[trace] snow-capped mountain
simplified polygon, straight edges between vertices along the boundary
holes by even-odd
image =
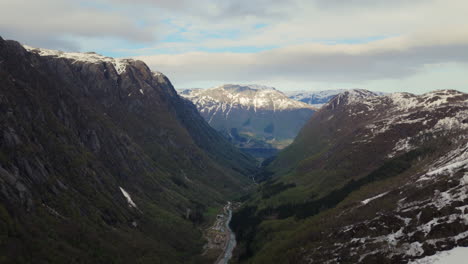
[[[332,99],[337,95],[352,90],[344,89],[338,89],[334,90],[311,91],[296,91],[284,92],[289,98],[309,104],[317,108],[321,107]],[[384,95],[384,93],[380,92],[373,92],[379,95]],[[358,88],[353,90],[359,90]]]
[[[247,110],[260,111],[262,110],[277,111],[303,109],[315,109],[308,104],[288,98],[285,94],[272,87],[257,85],[243,85],[245,86],[228,84],[217,87],[206,89],[193,89],[183,90],[180,95],[190,100],[202,110],[201,112],[210,112],[214,113],[213,110],[224,110],[223,113],[228,117],[231,108],[239,107]]]
[[[453,90],[441,90],[419,95],[407,93],[396,93],[382,96],[376,93],[364,90],[352,90],[339,94],[312,116],[291,145],[269,164],[268,169],[275,175],[263,187],[260,197],[246,203],[246,213],[233,216],[233,226],[239,236],[251,239],[239,242],[248,245],[248,241],[254,241],[255,245],[247,250],[254,250],[252,264],[267,255],[279,263],[370,263],[427,263],[417,261],[433,259],[432,255],[442,256],[447,251],[468,246],[468,94]],[[264,225],[279,235],[283,230],[291,236],[277,236],[282,240],[267,240],[262,237]],[[240,225],[236,228],[236,220],[250,216],[258,218],[239,221]],[[276,227],[267,224],[274,218]],[[245,230],[254,230],[253,234],[248,234]],[[267,209],[256,209],[258,204]]]
[[[212,126],[226,135],[239,146],[243,148],[252,148],[256,149],[267,148],[280,148],[290,143],[294,138],[303,125],[310,117],[315,110],[315,108],[305,103],[288,98],[285,94],[271,87],[255,85],[235,85],[229,84],[207,89],[191,89],[180,91],[180,95],[190,100],[194,103],[201,114],[208,122]]]
[[[358,203],[349,203],[346,210],[338,217],[347,224],[331,230],[324,234],[325,239],[316,244],[321,250],[312,249],[303,255],[317,262],[322,262],[337,252],[350,262],[371,262],[386,259],[396,263],[403,263],[457,247],[468,246],[468,220],[467,216],[468,190],[468,94],[453,90],[441,90],[419,95],[404,93],[396,93],[385,96],[367,96],[362,93],[345,93],[336,97],[328,104],[324,106],[322,114],[343,124],[334,136],[337,141],[347,141],[337,150],[341,152],[361,153],[359,158],[353,158],[353,166],[373,167],[371,163],[384,164],[372,176],[377,178],[386,173],[394,181],[387,181],[386,185],[374,184],[373,190],[361,193],[363,200]],[[354,175],[353,180],[360,174],[358,169],[346,172]],[[361,217],[364,211],[372,217]],[[359,230],[369,230],[364,234]]]
[[[322,107],[322,106],[330,101],[336,95],[346,91],[347,90],[341,89],[337,89],[339,90],[334,90],[312,91],[293,91],[285,92],[285,93],[289,98],[306,103],[315,107],[318,108]]]

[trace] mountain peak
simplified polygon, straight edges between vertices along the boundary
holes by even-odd
[[[342,97],[346,97],[349,99],[356,100],[360,100],[364,98],[379,96],[380,95],[376,93],[368,90],[362,89],[352,89],[346,91],[341,94]]]
[[[371,96],[380,96],[385,94],[381,92],[373,92],[361,89],[336,89],[334,90],[329,90],[307,91],[292,91],[286,92],[289,98],[303,102],[313,106],[317,108],[321,108],[324,104],[325,105],[338,95],[343,94],[341,98],[348,97],[352,97],[355,99],[363,98]]]
[[[315,108],[305,103],[288,98],[285,94],[271,87],[256,85],[242,85],[226,84],[218,87],[203,89],[187,89],[180,92],[181,96],[189,98],[196,104],[205,105],[212,105],[223,104],[229,108],[234,106],[247,108],[255,111],[260,110],[271,110],[275,111],[279,110],[296,109],[315,109]]]
[[[274,87],[264,86],[265,85],[250,84],[246,85],[232,84],[225,84],[223,85],[211,88],[208,89],[223,89],[229,91],[239,92],[248,91],[260,91],[264,90],[277,91]]]
[[[247,86],[247,87],[258,90],[273,90],[277,91],[277,89],[273,87],[264,85],[254,84],[245,85]]]
[[[240,92],[252,90],[256,90],[246,86],[231,84],[225,84],[217,87],[211,88],[209,88],[214,90],[219,89],[221,89],[232,92]]]
[[[468,98],[468,94],[463,93],[459,91],[453,90],[438,90],[430,92],[420,95],[416,95],[409,93],[394,93],[387,96],[393,101],[393,104],[398,106],[403,109],[424,108],[433,108],[437,107],[453,102],[465,102]]]
[[[363,89],[353,89],[351,90],[347,90],[335,96],[328,104],[333,109],[340,105],[352,105],[360,103],[362,103],[367,100],[365,99],[381,96],[381,93],[378,93]]]
[[[98,63],[107,62],[112,64],[118,75],[119,75],[125,72],[129,63],[135,61],[132,59],[121,59],[108,57],[98,54],[94,52],[86,52],[82,53],[78,52],[65,52],[57,50],[46,49],[42,48],[37,48],[31,47],[27,45],[22,45],[27,51],[38,54],[38,55],[46,57],[52,57],[69,59],[69,60],[95,64]]]

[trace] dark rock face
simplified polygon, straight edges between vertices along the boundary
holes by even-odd
[[[68,54],[23,48],[18,42],[0,40],[0,245],[0,253],[7,261],[22,256],[24,263],[77,261],[81,263],[102,262],[135,262],[156,261],[178,263],[193,260],[200,246],[200,231],[183,217],[187,209],[200,216],[208,207],[224,202],[225,198],[249,186],[249,176],[256,171],[252,158],[238,151],[202,119],[193,105],[178,96],[167,77],[153,72],[141,61],[111,59],[94,54]]]

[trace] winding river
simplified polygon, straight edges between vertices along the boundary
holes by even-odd
[[[224,255],[215,263],[218,264],[228,264],[228,263],[232,256],[233,251],[236,245],[236,238],[234,232],[230,229],[229,224],[231,220],[232,216],[232,212],[230,204],[228,206],[228,217],[225,223],[226,230],[228,231],[229,237],[229,238],[224,251]]]

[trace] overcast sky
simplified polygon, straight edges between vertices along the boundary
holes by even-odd
[[[31,46],[69,51],[95,51],[104,55],[116,57],[133,57],[143,60],[154,70],[162,72],[168,76],[177,88],[210,87],[226,83],[254,83],[272,86],[282,90],[318,90],[342,88],[361,88],[388,92],[397,91],[421,93],[437,89],[455,89],[468,92],[468,0],[239,0],[39,0],[0,0],[0,36],[7,39],[14,39]]]

